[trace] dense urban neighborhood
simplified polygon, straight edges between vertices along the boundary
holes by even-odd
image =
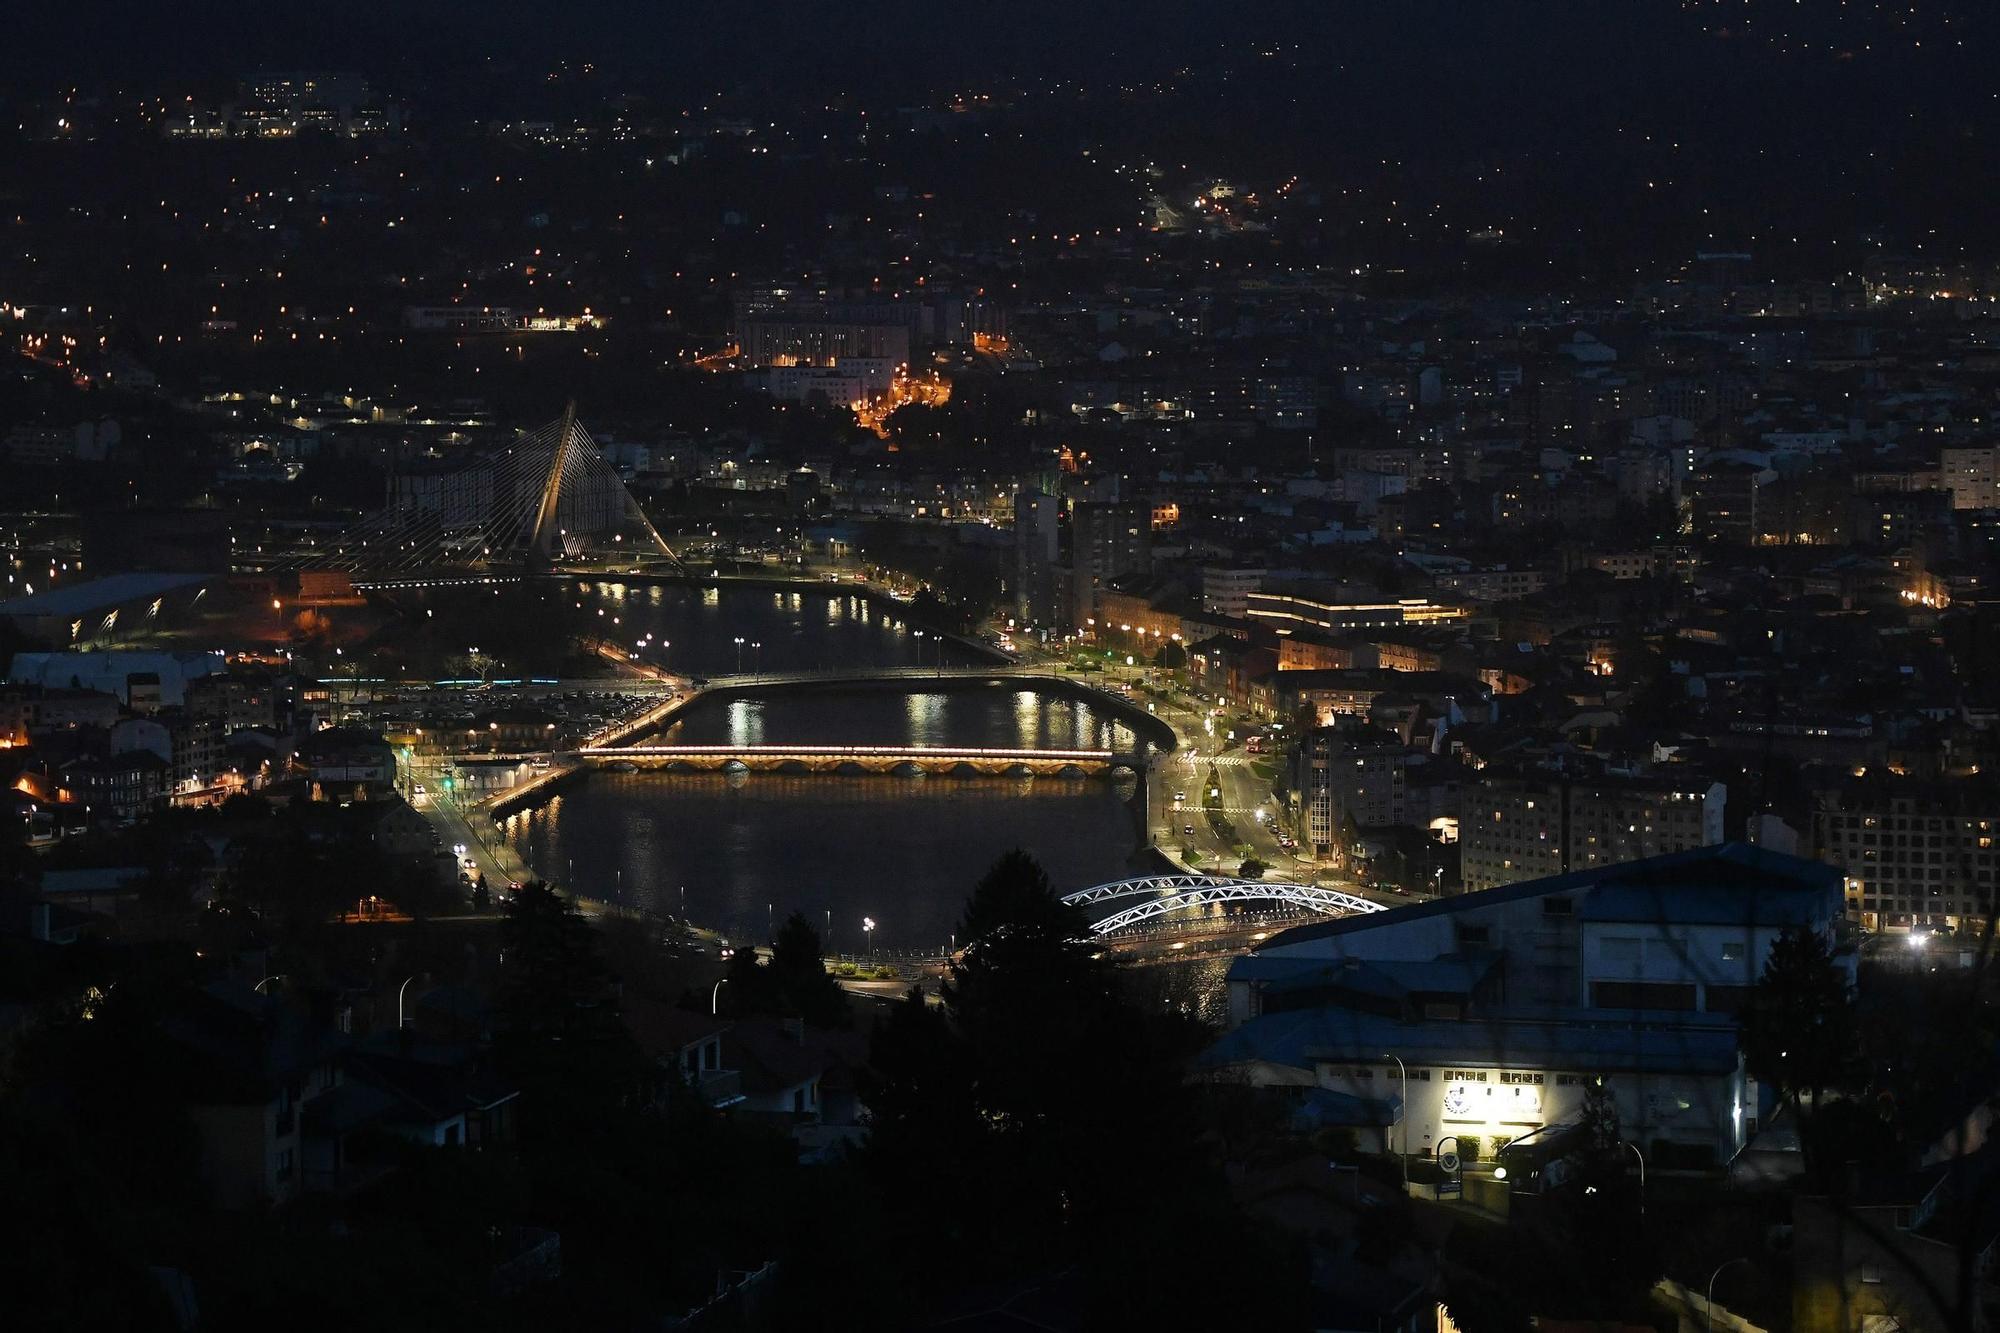
[[[1993,975],[2000,812],[2000,251],[1993,15],[1966,6],[1458,3],[933,11],[877,0],[838,13],[786,1],[757,16],[704,4],[275,16],[255,34],[223,4],[94,33],[82,14],[22,15],[0,93],[0,1189],[25,1222],[0,1269],[0,1325],[70,1330],[296,1328],[1598,1330],[1970,1333],[2000,1321],[2000,987]]]

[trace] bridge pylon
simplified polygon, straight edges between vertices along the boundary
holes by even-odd
[[[548,473],[543,484],[534,524],[528,539],[528,559],[535,567],[546,568],[553,563],[555,538],[558,534],[557,517],[561,497],[566,460],[576,432],[575,401],[569,400],[555,432],[554,450]]]
[[[545,570],[556,564],[570,542],[623,543],[617,549],[635,559],[651,547],[678,569],[685,568],[582,425],[572,400],[557,421],[518,434],[504,445],[465,449],[443,460],[425,460],[392,478],[387,507],[335,539],[329,549],[298,562],[301,568],[347,571],[379,578],[417,575],[451,567],[487,570],[510,564]]]

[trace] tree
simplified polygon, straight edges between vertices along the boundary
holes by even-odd
[[[801,914],[792,913],[778,931],[774,941],[769,969],[783,1005],[817,1028],[847,1027],[851,1021],[847,996],[833,976],[827,971],[819,935]]]
[[[1830,938],[1817,930],[1787,929],[1775,940],[1744,1010],[1740,1038],[1747,1068],[1755,1078],[1778,1089],[1799,1120],[1802,1157],[1809,1172],[1818,1167],[1806,1121],[1827,1091],[1854,1086],[1858,1075],[1859,1031],[1852,988],[1846,972],[1833,957]]]
[[[643,1061],[618,1017],[612,978],[603,961],[597,934],[572,903],[538,880],[511,894],[501,926],[503,961],[499,992],[500,1029],[495,1043],[506,1067],[522,1084],[531,1108],[546,1113],[545,1124],[572,1126],[589,1121],[596,1107],[623,1099],[645,1075]],[[524,1116],[524,1133],[534,1128]]]
[[[1297,1294],[1296,1275],[1233,1209],[1194,1098],[1180,1075],[1193,1027],[1177,1016],[1152,1016],[1126,998],[1113,965],[1091,944],[1083,916],[1061,900],[1035,859],[1018,850],[1002,856],[973,891],[959,930],[964,949],[952,966],[936,1011],[914,994],[874,1033],[861,1092],[874,1117],[865,1161],[887,1197],[949,1178],[957,1204],[940,1217],[925,1216],[897,1246],[917,1283],[1017,1278],[1074,1268],[1083,1275],[1095,1324],[1256,1323],[1243,1299],[1286,1305]],[[1239,1280],[1197,1294],[1157,1279],[1157,1272],[1216,1262]],[[1192,1309],[1210,1297],[1215,1309]]]

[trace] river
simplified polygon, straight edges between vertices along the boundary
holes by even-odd
[[[1040,858],[1058,889],[1066,891],[1128,875],[1139,838],[1131,807],[1133,778],[1051,779],[596,772],[500,822],[501,833],[536,872],[585,894],[686,915],[734,938],[764,940],[771,921],[799,911],[830,937],[832,951],[941,949],[948,943],[971,888],[997,855],[1019,845]],[[1132,750],[1139,740],[1127,725],[1069,694],[998,686],[788,691],[705,700],[681,715],[659,738],[665,742],[874,744]],[[662,664],[690,675],[732,671],[741,637],[744,669],[772,671],[928,663],[964,664],[973,653],[915,630],[888,606],[851,593],[599,583],[588,592],[635,642],[649,633],[668,642]],[[872,940],[863,939],[863,918],[877,922]]]
[[[680,674],[699,677],[742,671],[789,672],[838,668],[973,664],[986,658],[905,620],[901,605],[851,591],[767,587],[751,584],[700,586],[685,584],[582,580],[574,593],[586,610],[595,609],[606,637],[639,650],[646,662]]]

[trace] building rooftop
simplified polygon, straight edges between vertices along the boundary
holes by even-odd
[[[119,574],[0,601],[0,617],[52,616],[78,616],[134,601],[157,596],[210,581],[211,576],[198,574],[133,572]]]
[[[1251,958],[1288,946],[1528,898],[1554,894],[1581,895],[1578,916],[1596,920],[1686,921],[1691,924],[1780,924],[1810,920],[1809,902],[1839,891],[1843,876],[1836,867],[1745,843],[1731,842],[1621,864],[1531,880],[1293,928],[1268,939]]]
[[[1322,1007],[1257,1016],[1225,1035],[1200,1056],[1200,1064],[1211,1068],[1259,1061],[1310,1069],[1318,1061],[1381,1064],[1389,1051],[1411,1063],[1478,1068],[1572,1069],[1579,1073],[1676,1072],[1725,1074],[1737,1068],[1738,1032],[1730,1016],[1575,1008],[1521,1010],[1465,1019],[1410,1021],[1343,1008]]]

